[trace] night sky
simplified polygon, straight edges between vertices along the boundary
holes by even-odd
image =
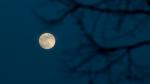
[[[147,0],[0,0],[0,65],[0,69],[1,75],[0,84],[150,84],[150,5],[149,7],[150,2]],[[39,41],[39,36],[44,33],[50,33],[55,36],[56,43],[54,47],[50,49],[44,49],[40,46]]]

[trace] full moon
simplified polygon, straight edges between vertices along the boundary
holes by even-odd
[[[39,42],[40,46],[44,49],[50,49],[54,47],[55,45],[56,40],[55,39],[54,35],[50,33],[44,33],[42,34],[41,34],[39,38]]]

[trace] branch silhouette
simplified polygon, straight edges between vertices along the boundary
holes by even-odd
[[[93,37],[94,32],[95,34],[96,23],[98,19],[95,20],[92,28],[92,33],[89,33],[86,29],[83,19],[84,15],[84,13],[83,13],[76,17],[76,22],[82,32],[84,37],[90,42],[90,45],[82,45],[77,49],[69,49],[66,54],[70,52],[73,52],[83,50],[83,49],[88,47],[89,49],[91,47],[95,49],[87,55],[86,56],[85,58],[80,60],[79,62],[72,66],[70,63],[66,63],[67,62],[69,61],[65,60],[65,67],[66,65],[67,67],[67,71],[65,72],[75,73],[79,74],[88,75],[88,84],[95,84],[94,79],[97,75],[101,75],[102,73],[106,73],[107,76],[108,74],[108,78],[109,84],[118,84],[122,81],[120,80],[138,81],[143,82],[146,80],[150,80],[150,73],[146,72],[145,69],[150,68],[150,66],[146,67],[144,67],[135,63],[133,60],[134,59],[131,54],[132,50],[133,50],[142,46],[146,45],[150,45],[150,40],[139,42],[132,44],[118,46],[110,47],[105,47],[102,45],[97,43]],[[79,10],[79,9],[83,9],[87,10],[87,9],[91,11],[101,13],[114,14],[118,15],[119,18],[115,27],[116,31],[119,32],[122,28],[124,21],[125,17],[129,15],[145,15],[150,16],[150,11],[142,9],[131,9],[129,8],[130,0],[126,0],[125,7],[124,9],[117,9],[105,8],[95,7],[98,5],[110,3],[110,0],[101,0],[98,2],[91,5],[88,5],[80,3],[74,0],[70,0],[69,4],[72,4],[72,7],[67,9],[69,9],[69,10],[63,14],[60,18],[55,20],[51,20],[47,21],[48,23],[52,25],[56,25],[61,22],[68,16],[73,14]],[[99,54],[105,59],[107,60],[106,66],[100,69],[96,70],[90,70],[90,66],[87,70],[81,71],[80,70],[83,66],[87,64],[92,60],[93,60],[97,58]],[[112,71],[111,73],[112,68],[115,64],[119,64],[122,59],[125,59],[123,58],[127,58],[127,65],[126,70],[124,73],[120,73],[120,76],[116,81],[112,80]],[[109,53],[112,53],[120,50],[125,50],[121,55],[117,56],[117,58],[113,60],[110,59],[113,57],[109,56]],[[136,27],[131,30],[123,35],[123,36],[115,38],[114,40],[122,38],[131,34],[139,29],[139,24],[137,24]],[[133,68],[140,72],[138,73],[134,74]],[[60,3],[64,4],[64,2],[62,3],[62,0],[56,0],[56,2]],[[141,24],[144,24],[144,19],[143,20],[139,22],[141,22]],[[149,5],[149,1],[147,0],[148,2]]]

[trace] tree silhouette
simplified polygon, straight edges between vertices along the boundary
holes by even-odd
[[[66,74],[73,75],[77,75],[81,77],[88,77],[88,84],[95,84],[95,78],[100,75],[105,73],[107,75],[109,83],[107,84],[119,84],[122,80],[127,80],[131,82],[142,82],[142,84],[146,81],[150,80],[150,73],[146,71],[146,70],[150,68],[150,66],[145,66],[137,64],[134,60],[132,53],[133,50],[142,46],[148,45],[150,44],[150,40],[142,40],[133,42],[129,43],[124,42],[123,44],[114,46],[107,46],[107,42],[112,41],[117,41],[120,39],[128,38],[135,39],[139,37],[140,36],[135,35],[135,32],[141,31],[147,31],[148,29],[142,27],[148,24],[149,19],[148,18],[150,15],[150,11],[143,8],[132,8],[131,6],[132,0],[100,0],[94,3],[90,4],[81,3],[76,0],[49,0],[50,3],[54,3],[52,2],[64,4],[68,10],[63,13],[60,17],[54,20],[46,20],[46,22],[43,18],[42,20],[53,26],[58,24],[63,21],[66,17],[70,15],[75,18],[76,22],[76,23],[82,32],[82,33],[84,37],[89,43],[85,43],[81,41],[81,45],[78,48],[74,49],[70,49],[63,53],[69,55],[70,53],[74,53],[74,51],[78,51],[79,56],[75,57],[71,57],[69,60],[65,60],[63,61]],[[105,31],[101,31],[100,35],[102,35],[100,37],[95,39],[94,36],[95,32],[101,27],[95,27],[98,23],[99,18],[97,18],[93,21],[92,29],[89,34],[89,32],[86,27],[87,22],[86,24],[84,21],[85,14],[84,10],[89,10],[89,11],[98,13],[98,16],[101,16],[102,13],[110,15],[114,15],[117,16],[117,20],[115,26],[111,26],[114,28],[112,28],[115,33],[119,33],[115,37],[111,38],[105,36],[106,30]],[[129,31],[123,32],[126,31],[122,28],[125,26],[124,22],[128,16],[132,16],[131,20],[133,19],[137,19],[138,15],[139,16],[144,16],[139,22],[135,22],[135,26],[133,28],[128,30]],[[114,80],[113,78],[113,74],[112,69],[116,64],[121,64],[123,59],[127,59],[125,63],[126,63],[125,69],[124,71],[119,73],[119,77]],[[96,58],[100,58],[104,60],[104,66],[97,69],[92,69],[92,65],[93,65],[91,61],[98,59]],[[88,54],[83,54],[83,58],[82,55],[84,49],[90,49],[92,50],[88,51],[87,50]],[[103,40],[102,41],[102,43],[98,43],[97,39]],[[145,2],[146,7],[148,3],[149,4],[148,0],[142,2]],[[112,6],[109,6],[114,4],[115,1],[115,8],[112,8]],[[77,17],[73,15],[77,12],[79,12],[78,13]],[[72,65],[71,63],[75,61],[76,63]],[[89,67],[85,69],[82,68],[86,66],[86,67]],[[123,4],[123,8],[119,8],[122,6]],[[110,31],[112,30],[108,30],[106,31]],[[105,45],[103,44],[106,43]],[[101,63],[103,62],[98,62]]]
[[[150,0],[146,0],[148,5],[150,5]]]

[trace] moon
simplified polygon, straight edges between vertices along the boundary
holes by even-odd
[[[54,35],[50,33],[44,33],[40,35],[39,40],[39,45],[42,47],[40,48],[46,49],[50,49],[54,47],[56,42]]]

